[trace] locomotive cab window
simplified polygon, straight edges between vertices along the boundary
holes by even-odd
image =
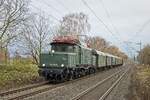
[[[52,43],[51,46],[52,46],[51,49],[57,52],[74,52],[75,50],[75,46],[70,44],[58,44]]]

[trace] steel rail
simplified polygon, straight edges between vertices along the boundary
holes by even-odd
[[[1,92],[0,95],[1,97],[12,94],[19,92],[20,92],[34,88],[39,87],[43,85],[45,85],[49,83],[48,81],[45,81],[40,83],[36,84],[38,83],[31,85],[27,85],[27,86],[14,89],[6,91]]]
[[[6,99],[8,100],[22,100],[23,99],[37,94],[48,91],[48,90],[56,88],[58,86],[48,86],[48,87],[35,91],[26,93],[24,94],[19,95],[12,97]]]
[[[114,84],[112,84],[110,88],[101,96],[99,100],[105,100],[107,97],[116,86],[118,83],[119,85],[119,83],[121,80],[130,69],[129,67],[116,81]]]
[[[15,100],[18,99],[16,100],[20,99],[18,100],[22,99],[33,96],[37,94],[42,93],[48,91],[52,91],[58,88],[60,88],[66,86],[68,84],[72,84],[70,83],[76,82],[81,80],[90,78],[98,74],[99,74],[99,72],[94,74],[93,74],[82,77],[77,79],[73,80],[58,84],[51,86],[49,86],[45,88],[35,91],[29,93],[29,92],[25,94],[22,94],[17,96],[17,95],[13,97],[7,98],[7,100]],[[104,70],[106,71],[102,71],[102,72],[106,72],[109,70]]]
[[[80,93],[76,96],[71,99],[72,100],[76,100],[80,99],[80,98],[88,93],[100,85],[101,85],[105,82],[107,81],[121,72],[123,71],[121,70],[117,72],[104,79],[91,87]]]
[[[53,86],[48,87],[35,91],[21,95],[9,98],[6,100],[11,100],[22,99],[35,95],[43,92],[50,91],[51,89],[51,91],[55,89],[59,88],[71,83],[85,79],[91,78],[92,77],[98,74],[99,74],[99,72],[94,74],[93,74],[82,77],[77,79],[66,82],[65,83],[57,84]],[[107,70],[103,71],[101,72],[104,72],[109,71]]]
[[[30,92],[27,93],[12,97],[6,99],[9,100],[15,100],[18,99],[16,100],[20,99],[18,100],[22,99],[33,96],[34,95],[48,91],[50,91],[51,89],[51,91],[55,89],[63,87],[68,84],[70,84],[74,82],[79,81],[81,80],[90,78],[96,75],[96,74],[100,74],[99,73],[95,73],[95,74],[88,75],[84,77],[79,78],[74,80],[68,81],[64,83],[57,84],[52,86],[49,86],[45,88],[35,91],[28,93]],[[108,70],[107,69],[107,71],[108,71]]]
[[[29,90],[33,88],[33,89],[40,88],[40,86],[43,87],[41,86],[43,85],[32,86],[34,87],[31,86],[27,87],[29,86],[21,88],[8,91],[1,93],[1,97],[5,97],[6,95],[7,99],[8,100],[13,100],[20,99],[18,100],[33,96],[37,94],[52,90],[56,90],[55,89],[63,87],[67,84],[68,84],[78,81],[85,79],[91,78],[92,77],[98,74],[99,74],[99,72],[94,74],[93,74],[82,77],[77,79],[73,80],[58,84],[50,86],[37,90],[30,92],[29,92],[22,94],[17,95],[18,92],[24,92]],[[7,95],[9,95],[10,93],[10,95],[14,94],[16,94],[11,97],[7,97]],[[109,70],[104,70],[106,71],[102,71],[102,72],[106,72]],[[45,87],[44,83],[43,84]]]

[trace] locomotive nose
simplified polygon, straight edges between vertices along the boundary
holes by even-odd
[[[48,55],[46,54],[42,54],[40,57],[41,61],[40,59],[40,66],[43,67],[64,67],[68,65],[68,54],[58,53],[53,53]]]

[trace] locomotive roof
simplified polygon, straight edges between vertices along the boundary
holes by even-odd
[[[56,43],[60,43],[71,44],[75,44],[80,43],[79,39],[77,37],[73,36],[58,36],[54,37],[54,38],[51,44]]]

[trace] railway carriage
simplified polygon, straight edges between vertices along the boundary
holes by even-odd
[[[117,58],[116,57],[112,55],[111,58],[112,67],[113,66],[117,65],[116,64],[116,60]]]
[[[106,57],[105,53],[99,51],[93,50],[93,55],[95,59],[95,63],[93,65],[97,67],[97,69],[100,69],[106,67]]]
[[[106,53],[106,67],[108,68],[112,66],[112,56],[110,54]]]
[[[39,75],[44,77],[48,80],[57,82],[58,81],[63,81],[78,78],[85,75],[94,73],[98,70],[104,68],[108,68],[111,66],[120,65],[123,63],[121,58],[108,54],[92,49],[82,45],[78,39],[68,37],[68,36],[59,37],[55,38],[51,44],[51,51],[49,52],[44,52],[40,54],[39,74]]]

